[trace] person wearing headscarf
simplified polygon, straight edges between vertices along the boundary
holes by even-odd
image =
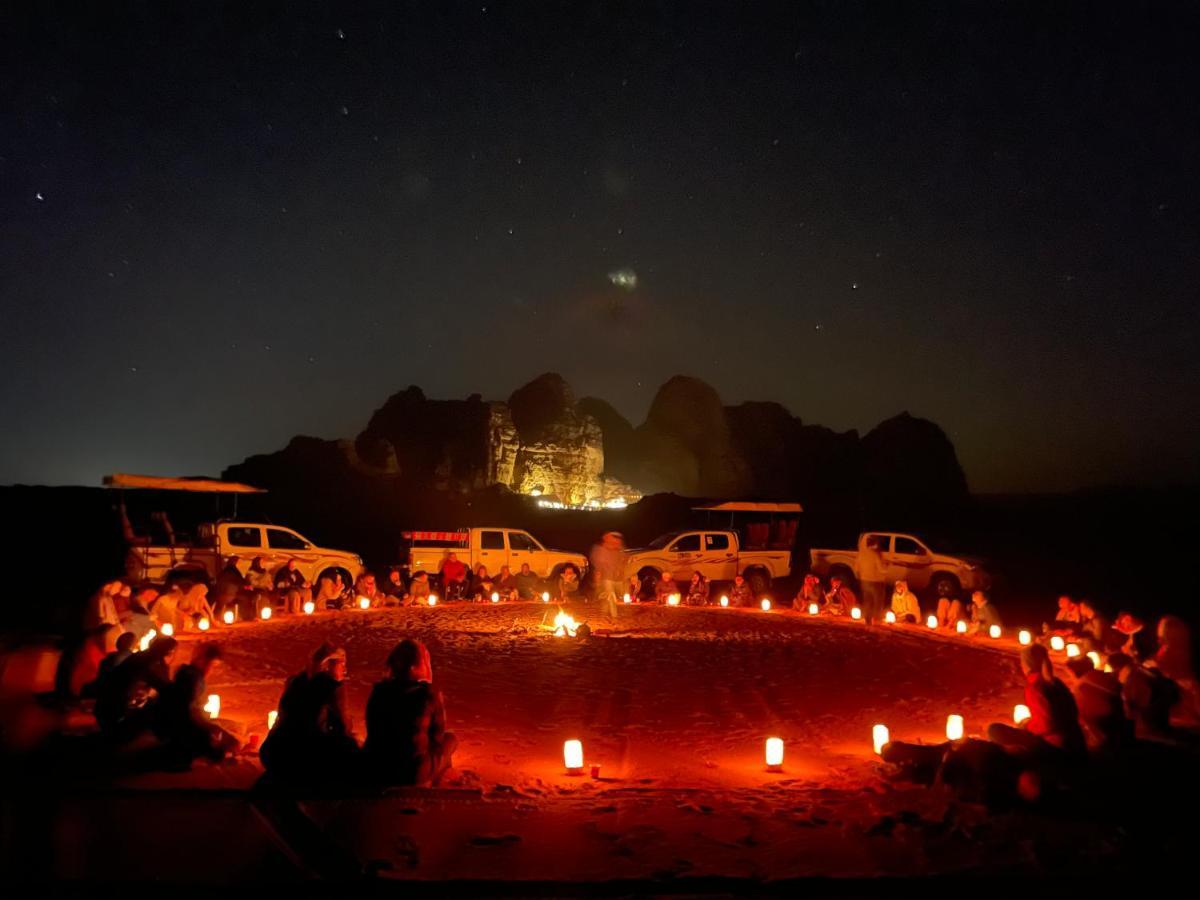
[[[1080,726],[1078,710],[1070,689],[1055,676],[1048,652],[1043,645],[1035,644],[1021,650],[1021,664],[1025,679],[1025,704],[1031,713],[1030,718],[1017,727],[1001,723],[992,724],[987,731],[990,740],[1020,754],[1038,755],[1050,750],[1076,755],[1086,747]]]
[[[442,695],[433,687],[430,655],[423,643],[406,638],[395,646],[387,660],[388,676],[374,686],[367,704],[367,736],[364,748],[372,776],[383,783],[417,785],[435,784],[450,767],[457,742],[456,736],[446,730],[446,717]]]
[[[286,781],[305,781],[334,780],[354,758],[358,750],[347,708],[345,682],[347,663],[345,651],[324,642],[313,654],[306,669],[289,679],[277,706],[277,718],[260,751],[261,761],[269,773]]]
[[[210,623],[214,622],[215,616],[213,609],[207,598],[208,589],[205,584],[197,583],[187,589],[177,603],[177,613],[185,627],[195,627],[197,622],[201,619],[208,619]]]
[[[910,591],[906,582],[902,580],[896,582],[891,600],[891,609],[895,616],[897,622],[921,623],[922,614],[918,598]]]

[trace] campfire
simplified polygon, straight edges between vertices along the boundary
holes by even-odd
[[[572,617],[564,611],[560,609],[554,619],[552,632],[554,636],[567,637],[574,637],[580,624]]]

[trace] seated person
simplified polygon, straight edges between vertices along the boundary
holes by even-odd
[[[957,597],[949,596],[939,596],[937,603],[936,611],[939,627],[946,628],[954,628],[964,615],[962,602]]]
[[[171,766],[189,767],[194,759],[202,757],[216,763],[238,747],[238,741],[212,720],[205,708],[208,694],[207,680],[215,671],[222,657],[221,649],[216,644],[201,644],[193,652],[191,661],[181,667],[159,700],[155,715],[155,731],[164,745]]]
[[[1105,639],[1110,629],[1110,625],[1107,619],[1098,613],[1094,603],[1089,600],[1080,600],[1079,605],[1080,624],[1078,633],[1086,650],[1101,653],[1105,653]]]
[[[1114,749],[1126,746],[1134,737],[1133,724],[1125,715],[1120,681],[1115,674],[1098,671],[1089,657],[1083,656],[1066,661],[1066,682],[1071,689],[1078,709],[1079,721],[1089,750]]]
[[[811,604],[815,603],[820,608],[825,606],[826,598],[821,586],[819,577],[812,573],[808,573],[804,577],[801,589],[794,598],[793,605],[795,609],[807,612]]]
[[[274,598],[274,580],[267,568],[265,557],[259,556],[254,559],[246,573],[246,586],[251,598],[250,602],[239,617],[243,619],[252,618],[257,619],[265,606],[273,606]]]
[[[686,601],[687,605],[698,606],[708,606],[710,589],[708,580],[698,571],[694,571],[688,586]]]
[[[122,663],[114,667],[109,675],[97,685],[95,715],[102,734],[119,743],[124,743],[146,732],[152,727],[159,700],[169,689],[171,682],[170,669],[177,651],[177,641],[173,638],[159,636],[153,640],[146,651],[134,654]]]
[[[1157,669],[1139,665],[1128,655],[1121,653],[1109,655],[1108,662],[1122,687],[1122,698],[1126,716],[1132,721],[1136,736],[1140,739],[1159,741],[1171,741],[1175,735],[1171,722],[1171,711],[1182,697],[1178,685]]]
[[[340,575],[335,573],[322,574],[318,579],[316,596],[313,598],[316,609],[340,609],[345,605],[346,594]]]
[[[427,605],[431,594],[431,589],[429,581],[428,573],[422,570],[418,570],[413,576],[409,589],[410,602],[415,605]]]
[[[490,602],[492,592],[499,593],[494,590],[494,582],[485,564],[479,563],[470,581],[467,596],[476,602]]]
[[[314,652],[306,669],[289,679],[277,706],[277,720],[260,749],[260,757],[267,772],[288,781],[306,781],[329,780],[354,759],[359,746],[352,735],[344,683],[347,667],[346,652],[325,642]]]
[[[519,598],[523,600],[534,599],[539,591],[540,585],[540,580],[537,575],[533,573],[528,563],[524,563],[515,578],[516,585]]]
[[[559,599],[564,602],[573,601],[579,599],[580,583],[578,569],[573,565],[565,565],[560,573],[557,585],[557,594]]]
[[[1080,621],[1080,612],[1079,605],[1068,595],[1063,595],[1058,598],[1056,615],[1054,621],[1043,628],[1044,633],[1067,635],[1072,635],[1077,632]]]
[[[897,622],[913,624],[920,624],[922,620],[921,611],[918,598],[909,589],[906,581],[896,581],[891,601],[891,610],[895,614]]]
[[[135,639],[139,641],[155,627],[153,619],[149,612],[158,598],[158,592],[153,587],[145,586],[138,589],[131,601],[129,619],[122,625],[135,635]]]
[[[369,771],[379,781],[389,784],[422,785],[435,784],[450,767],[457,741],[454,735],[446,731],[446,719],[442,696],[433,686],[430,656],[423,644],[410,638],[398,643],[387,659],[388,676],[374,686],[366,706],[367,736],[364,746]]]
[[[202,583],[197,583],[188,588],[183,594],[182,598],[178,600],[176,609],[179,617],[186,628],[196,628],[199,620],[203,618],[209,620],[210,625],[215,622],[215,614],[211,605],[208,600],[208,587]]]
[[[461,599],[467,587],[467,566],[458,559],[456,553],[450,552],[441,564],[439,570],[443,592],[446,600]]]
[[[384,597],[378,588],[375,577],[371,572],[364,572],[355,580],[355,597],[354,608],[360,608],[362,598],[367,598],[370,608],[376,608],[383,605]]]
[[[991,627],[1002,625],[998,612],[983,591],[975,591],[972,595],[971,618],[970,632],[988,634]]]
[[[124,585],[122,581],[111,581],[104,584],[92,595],[85,609],[83,619],[83,630],[92,631],[105,625],[120,625],[120,615],[117,608],[116,599]]]
[[[106,624],[97,627],[86,633],[74,648],[63,654],[60,660],[58,676],[58,689],[72,698],[91,694],[103,660],[116,649],[118,637],[123,633],[118,625]]]
[[[114,650],[102,659],[99,665],[96,683],[99,684],[117,668],[132,656],[136,648],[136,638],[132,632],[124,631],[117,637]]]
[[[179,612],[179,604],[184,600],[184,594],[180,584],[176,582],[170,586],[168,590],[158,596],[154,604],[149,611],[156,631],[163,634],[164,626],[168,624],[175,633],[181,633],[185,626],[183,615]]]
[[[669,571],[663,573],[656,586],[655,591],[656,601],[661,604],[666,605],[669,597],[681,593],[678,586],[674,580],[672,575]]]
[[[1078,709],[1070,690],[1055,676],[1048,652],[1043,645],[1035,644],[1021,649],[1021,664],[1025,679],[1025,703],[1032,716],[1019,726],[997,723],[988,728],[988,739],[1012,751],[1024,755],[1041,755],[1058,752],[1073,754],[1083,751],[1086,742],[1079,724]]]
[[[381,589],[384,594],[384,604],[390,606],[402,606],[407,605],[409,598],[408,588],[405,582],[403,572],[398,567],[392,567],[388,571]]]
[[[217,576],[212,597],[212,604],[218,616],[223,616],[226,609],[232,608],[236,611],[238,607],[240,597],[246,589],[246,581],[238,567],[236,558],[231,557],[226,562],[225,566]]]
[[[743,575],[739,574],[735,576],[729,595],[731,606],[736,607],[750,607],[754,605],[754,600],[753,593],[749,584]]]
[[[1107,653],[1123,653],[1138,663],[1143,663],[1151,657],[1151,640],[1143,622],[1128,612],[1121,612],[1113,623],[1105,640],[1105,649]]]
[[[500,593],[502,601],[512,601],[518,599],[518,593],[517,582],[508,565],[503,565],[500,569],[499,573],[493,583],[494,590]]]
[[[295,558],[289,558],[285,564],[277,571],[274,577],[274,590],[283,602],[285,612],[292,614],[301,614],[304,604],[312,599],[311,585],[297,567]]]
[[[855,593],[840,575],[833,575],[830,580],[830,590],[826,595],[826,606],[831,613],[838,615],[849,615],[851,610],[858,605],[858,599]]]
[[[642,598],[641,594],[642,590],[642,585],[641,581],[636,574],[630,576],[626,585],[626,591],[629,595],[632,602],[641,602]]]

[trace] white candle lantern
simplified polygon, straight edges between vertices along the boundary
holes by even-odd
[[[1031,644],[1032,640],[1032,634],[1027,630],[1022,629],[1019,633],[1018,638],[1020,645],[1027,646]]]
[[[548,603],[550,599],[550,595],[549,592],[542,592],[541,598],[543,603]]]
[[[727,608],[729,604],[729,598],[726,596],[722,596],[720,599],[720,607]]]
[[[808,613],[813,616],[818,615],[819,611],[819,607],[817,603],[814,602],[809,604],[808,609]]]
[[[1062,651],[1065,647],[1065,640],[1059,635],[1053,635],[1050,639],[1050,646],[1053,651]]]
[[[927,617],[926,624],[929,629],[933,630],[937,628],[939,624],[939,621],[936,615],[931,615]]]
[[[623,600],[624,604],[632,604],[632,596],[628,593],[624,593]]]
[[[872,739],[874,751],[876,755],[881,754],[882,748],[889,742],[890,738],[889,730],[887,726],[883,724],[875,724],[872,730]]]
[[[564,741],[563,750],[564,763],[567,773],[571,775],[578,775],[583,773],[583,750],[581,741],[576,739]]]
[[[210,620],[206,617],[202,617],[197,621],[197,626],[200,631],[208,631],[210,627]]]
[[[268,712],[267,719],[267,724],[268,730],[272,730],[276,723],[278,716],[277,710],[272,710]]]
[[[428,605],[431,607],[436,606],[438,602],[438,598],[436,594],[431,594],[428,599]]]
[[[315,611],[315,602],[311,601],[306,601],[303,605],[303,611],[305,615],[312,615]]]
[[[1074,643],[1068,643],[1065,648],[1067,657],[1070,658],[1075,658],[1080,656],[1081,652],[1079,646]]]
[[[680,602],[680,595],[676,593],[668,595],[667,602],[669,606],[678,606]]]
[[[161,624],[161,633],[165,636],[169,637],[173,636],[174,630],[173,624],[169,622]]]
[[[1100,654],[1095,651],[1089,651],[1086,655],[1091,661],[1095,669],[1099,670],[1102,666],[1102,662]]]
[[[765,747],[765,760],[768,771],[782,771],[782,767],[784,756],[784,742],[781,738],[775,737],[771,737],[766,740]]]
[[[498,592],[493,592],[490,599],[492,603],[500,603],[500,596]]]
[[[1013,712],[1013,719],[1014,723],[1019,725],[1031,718],[1031,713],[1029,707],[1024,704],[1015,704]]]
[[[993,639],[999,639],[1002,634],[1002,628],[998,625],[992,625],[989,629],[989,636]]]
[[[889,609],[885,614],[885,623],[892,624],[896,623],[896,616],[894,612]]]
[[[968,628],[967,622],[964,620],[959,620],[956,624],[955,629],[958,634],[964,634],[967,632]]]
[[[767,598],[763,598],[760,604],[762,611],[766,612],[771,609],[771,601]]]
[[[856,606],[851,609],[851,618],[855,620],[861,620],[862,616],[862,612],[860,608]]]
[[[209,694],[203,708],[209,715],[211,719],[215,719],[219,716],[220,710],[220,696],[217,694]]]
[[[269,606],[264,606],[260,613],[261,619],[265,621],[270,619],[272,615],[272,608]]]
[[[224,624],[231,625],[235,622],[235,613],[233,609],[228,609],[223,612],[222,617]]]
[[[155,629],[151,629],[143,635],[139,642],[139,649],[142,651],[146,651],[157,635]]]
[[[365,610],[369,609],[371,605],[371,602],[369,598],[365,596],[360,596],[358,599],[358,604],[360,609]]]
[[[947,718],[945,733],[948,740],[953,741],[960,740],[964,734],[964,721],[962,716],[957,714],[951,714]]]

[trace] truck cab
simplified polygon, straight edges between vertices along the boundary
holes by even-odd
[[[485,565],[490,573],[495,574],[506,564],[515,575],[527,562],[533,572],[542,578],[555,578],[566,565],[573,565],[582,575],[586,569],[588,559],[582,554],[550,549],[525,530],[501,527],[473,527],[451,532],[407,532],[404,537],[412,542],[409,551],[409,566],[411,571],[438,572],[442,563],[452,552],[473,570],[480,564]]]

